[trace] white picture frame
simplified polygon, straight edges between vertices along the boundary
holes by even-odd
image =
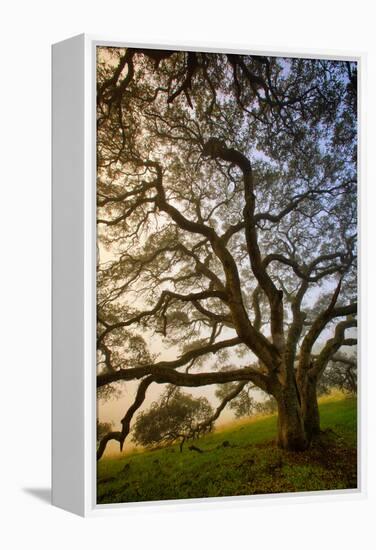
[[[216,52],[228,52],[293,57],[331,58],[357,61],[362,82],[365,59],[363,54],[313,51],[267,51],[249,46],[242,49],[229,47],[225,44],[134,44],[82,34],[54,45],[52,49],[52,205],[53,227],[52,285],[53,305],[52,335],[53,339],[52,366],[52,501],[54,505],[82,516],[110,514],[142,508],[163,506],[192,508],[203,507],[264,505],[271,499],[275,502],[350,499],[364,498],[366,493],[365,466],[365,372],[359,368],[358,413],[358,489],[309,493],[230,497],[173,501],[96,505],[96,352],[95,345],[96,323],[96,252],[95,83],[95,51],[97,46],[104,45]],[[359,144],[363,141],[362,83],[359,104]],[[358,356],[359,362],[363,354],[362,323],[364,316],[364,305],[362,301],[360,312],[360,341]],[[359,148],[360,204],[362,199],[363,157]]]

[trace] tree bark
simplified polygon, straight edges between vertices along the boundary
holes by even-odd
[[[306,435],[302,412],[299,402],[297,392],[295,386],[290,385],[281,389],[278,393],[276,397],[278,408],[278,431],[277,442],[280,447],[286,450],[293,451],[302,451],[307,449],[309,443]]]
[[[317,381],[314,379],[308,379],[305,383],[301,391],[301,406],[305,430],[308,442],[309,442],[320,433],[320,417],[317,396]]]

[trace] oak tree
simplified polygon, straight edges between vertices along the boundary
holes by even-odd
[[[97,76],[97,218],[98,232],[97,311],[98,389],[109,392],[130,381],[139,381],[134,401],[124,413],[121,430],[108,432],[100,441],[98,459],[111,439],[119,442],[121,449],[130,430],[133,415],[142,406],[150,384],[196,387],[233,382],[230,396],[223,396],[223,404],[235,397],[250,383],[274,398],[278,412],[278,445],[289,450],[305,450],[320,429],[316,387],[331,360],[356,343],[357,281],[357,68],[354,62],[317,59],[283,58],[217,53],[102,47],[98,49]]]
[[[196,398],[191,395],[184,392],[178,387],[169,385],[158,401],[154,401],[148,409],[138,414],[133,429],[133,440],[145,447],[152,447],[166,443],[171,443],[180,440],[180,452],[186,440],[193,439],[210,430],[211,426],[210,420],[213,414],[213,410],[208,400],[204,397],[200,397]]]

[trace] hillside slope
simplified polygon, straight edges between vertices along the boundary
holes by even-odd
[[[356,488],[357,482],[356,419],[356,400],[352,398],[338,398],[321,401],[320,408],[323,436],[305,453],[291,453],[277,448],[274,442],[276,434],[276,416],[263,417],[232,425],[220,431],[210,434],[193,443],[203,452],[189,450],[189,443],[181,454],[177,445],[153,451],[135,452],[120,458],[106,458],[98,463],[97,504],[191,498],[328,490]]]

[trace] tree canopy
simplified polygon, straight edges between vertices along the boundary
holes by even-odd
[[[171,443],[177,440],[181,440],[181,450],[185,440],[193,438],[208,430],[206,429],[211,427],[210,420],[213,414],[213,410],[208,400],[204,397],[195,398],[190,394],[183,392],[177,386],[169,385],[158,401],[153,402],[149,409],[138,414],[133,430],[133,440],[146,447],[150,447],[165,443]]]
[[[109,440],[114,439],[123,447],[135,411],[141,406],[151,383],[193,387],[236,382],[237,395],[250,383],[276,399],[279,417],[279,444],[290,449],[304,449],[319,426],[316,385],[337,352],[356,344],[357,273],[357,68],[354,62],[317,59],[283,58],[233,54],[102,47],[98,49],[97,74],[97,214],[98,234],[97,309],[98,389],[109,394],[119,381],[140,380],[135,399],[122,420],[122,430],[110,432],[103,437],[97,454],[100,459]]]

